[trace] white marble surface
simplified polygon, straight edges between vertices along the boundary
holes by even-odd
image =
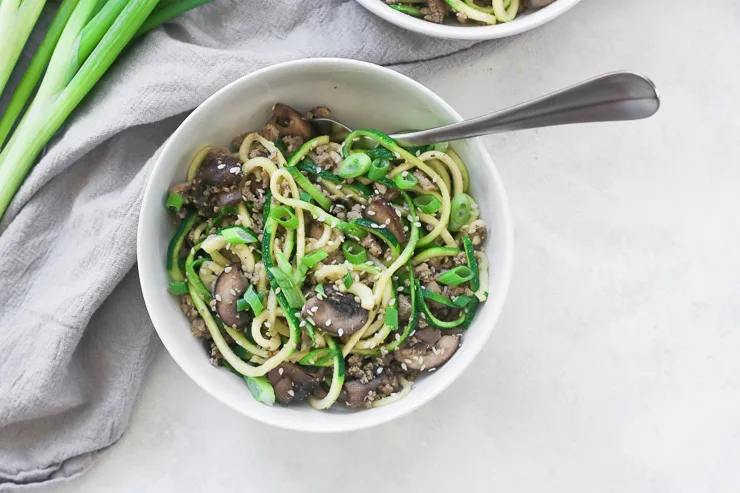
[[[457,383],[428,405],[407,417],[375,429],[336,436],[299,434],[273,429],[237,415],[202,392],[161,349],[149,373],[127,433],[88,474],[71,483],[46,489],[59,493],[85,492],[348,491],[652,492],[737,492],[740,488],[740,254],[740,117],[740,71],[738,61],[740,6],[735,0],[717,0],[704,6],[688,0],[586,0],[566,16],[536,32],[471,50],[473,58],[420,80],[443,96],[465,116],[472,116],[608,70],[627,68],[650,74],[661,90],[664,105],[656,117],[645,122],[596,125],[533,131],[484,139],[499,167],[510,195],[517,237],[514,278],[504,313],[485,351]]]

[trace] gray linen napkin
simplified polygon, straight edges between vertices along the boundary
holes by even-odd
[[[269,2],[217,0],[147,35],[120,60],[57,136],[18,194],[0,226],[0,492],[67,479],[86,470],[100,453],[120,438],[128,421],[131,407],[157,342],[145,309],[134,267],[137,219],[142,192],[158,149],[188,112],[218,89],[241,76],[265,66],[292,59],[333,56],[354,58],[382,64],[404,64],[453,53],[473,44],[432,39],[405,32],[372,16],[352,0],[273,0]],[[31,47],[41,40],[35,32]],[[45,12],[43,22],[48,22],[52,12]]]

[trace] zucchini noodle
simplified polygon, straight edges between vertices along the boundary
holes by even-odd
[[[478,204],[467,193],[470,181],[464,162],[447,144],[403,148],[385,134],[372,130],[355,130],[340,144],[323,135],[305,139],[314,130],[304,118],[292,119],[290,107],[275,105],[274,116],[262,133],[248,133],[236,153],[206,146],[188,164],[188,184],[176,185],[183,202],[177,228],[166,254],[171,293],[184,297],[180,304],[190,320],[193,334],[206,340],[210,360],[244,377],[255,398],[268,404],[307,400],[314,409],[329,409],[339,400],[351,407],[380,407],[397,402],[408,394],[418,373],[443,365],[454,352],[440,359],[432,340],[420,334],[428,326],[454,337],[436,336],[441,348],[447,349],[472,322],[479,304],[488,297],[490,266],[481,245],[486,233]],[[512,0],[477,9],[466,0],[479,15],[509,15],[519,2]],[[377,148],[352,150],[353,143],[365,138],[377,141]],[[318,162],[332,164],[320,170]]]

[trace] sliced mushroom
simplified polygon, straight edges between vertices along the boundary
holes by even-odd
[[[232,206],[239,204],[242,200],[242,193],[238,190],[228,192],[224,192],[217,195],[214,202],[217,207]]]
[[[366,407],[368,404],[367,398],[371,392],[376,390],[381,385],[381,380],[377,378],[369,382],[363,384],[358,380],[349,381],[344,383],[341,399],[347,406],[355,408],[360,407]]]
[[[413,338],[417,339],[418,341],[430,346],[432,346],[438,342],[442,335],[440,330],[433,328],[429,327],[427,328],[418,330],[414,333]]]
[[[413,370],[430,369],[439,367],[448,361],[456,351],[459,345],[460,336],[456,335],[444,335],[430,348],[426,351],[421,352],[414,348],[406,348],[398,350],[394,354],[395,359],[401,363],[405,364],[407,368]]]
[[[231,187],[239,183],[242,177],[241,170],[241,162],[227,150],[223,148],[213,148],[207,153],[199,169],[194,178],[195,188],[200,190],[210,187]]]
[[[270,371],[267,375],[269,382],[273,385],[277,401],[282,404],[288,404],[293,401],[301,401],[306,399],[316,388],[320,382],[319,377],[311,374],[305,369],[298,365],[288,362],[284,362],[277,367]]]
[[[247,316],[240,316],[237,311],[237,301],[247,290],[249,283],[239,267],[239,263],[235,263],[224,269],[217,279],[215,284],[214,293],[216,300],[216,310],[224,324],[233,327],[243,328],[248,323]]]
[[[393,207],[381,199],[374,198],[364,210],[363,215],[367,220],[384,225],[397,239],[401,243],[405,243],[405,235],[402,224]]]
[[[358,303],[351,294],[327,289],[327,297],[323,299],[316,297],[310,298],[303,307],[302,316],[309,317],[315,322],[315,326],[325,331],[338,335],[350,335],[360,329],[368,320],[369,312]]]
[[[275,138],[285,136],[299,136],[306,140],[310,139],[314,133],[313,128],[300,114],[290,107],[286,105],[278,103],[273,107],[272,116],[263,129],[263,135],[267,138]]]
[[[315,221],[311,223],[308,234],[308,238],[319,239],[323,234],[324,228],[322,223]]]

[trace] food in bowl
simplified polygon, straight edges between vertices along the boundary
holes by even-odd
[[[302,115],[286,105],[277,104],[263,130],[234,137],[231,148],[207,147],[199,151],[188,166],[186,181],[171,187],[166,203],[178,225],[168,247],[167,262],[171,293],[180,296],[181,309],[190,320],[193,334],[203,339],[212,364],[223,367],[243,377],[256,399],[267,404],[291,404],[306,400],[316,409],[328,409],[338,401],[350,407],[377,407],[396,402],[410,392],[412,383],[421,373],[434,371],[453,357],[488,290],[488,261],[483,249],[487,229],[474,199],[467,192],[470,180],[464,163],[448,144],[403,148],[383,133],[373,130],[354,130],[340,144],[327,135],[316,135],[311,119],[332,115],[322,106]],[[377,147],[359,149],[370,140]]]
[[[476,24],[492,25],[501,22],[510,22],[521,12],[528,10],[535,10],[547,6],[556,0],[406,0],[383,0],[392,8],[406,14],[432,22],[442,24],[448,19],[455,19],[460,23],[465,24],[469,23]]]

